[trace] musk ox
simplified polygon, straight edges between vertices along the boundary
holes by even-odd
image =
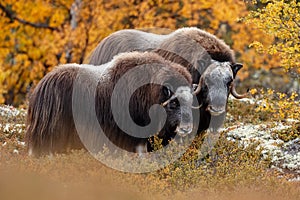
[[[216,129],[224,118],[226,110],[226,106],[229,92],[236,98],[244,98],[247,94],[240,95],[235,91],[235,87],[233,81],[238,71],[242,68],[241,64],[236,63],[233,50],[221,40],[211,34],[197,28],[181,28],[167,35],[160,35],[131,29],[118,31],[110,35],[101,41],[90,56],[89,64],[97,65],[108,62],[115,55],[121,52],[138,51],[152,51],[160,55],[166,59],[186,67],[191,74],[193,83],[197,88],[195,92],[197,99],[200,104],[200,119],[197,123],[198,128],[197,132],[199,133],[208,128],[210,124]],[[211,116],[214,116],[214,121],[211,120]],[[217,118],[218,114],[220,118]]]
[[[121,30],[113,33],[101,41],[91,54],[89,59],[89,63],[95,65],[103,64],[111,60],[116,55],[123,52],[135,51],[164,50],[166,51],[158,54],[164,54],[161,56],[168,56],[172,60],[174,55],[164,55],[167,51],[169,53],[174,53],[183,58],[193,65],[193,67],[197,68],[196,63],[204,59],[200,56],[207,52],[210,57],[214,60],[222,62],[227,61],[235,64],[235,58],[234,53],[226,43],[210,33],[194,27],[190,27],[188,28],[181,28],[169,34],[165,35],[150,33],[138,30],[130,29]],[[199,69],[199,71],[206,70],[204,69]],[[202,52],[196,52],[200,50]]]
[[[91,129],[93,115],[89,115],[95,108],[95,115],[107,139],[118,147],[130,152],[139,152],[140,146],[145,147],[147,151],[151,151],[152,147],[148,139],[156,133],[166,142],[177,134],[187,134],[192,132],[193,118],[191,108],[193,100],[191,75],[184,67],[166,60],[152,52],[132,52],[118,55],[111,61],[100,67],[89,65],[67,64],[57,67],[41,80],[30,95],[27,122],[26,140],[29,148],[29,154],[38,156],[43,154],[62,153],[72,149],[81,149],[87,144],[98,149],[102,139]],[[126,124],[132,121],[140,128],[152,124],[153,129],[146,129],[150,132],[130,134],[119,127]],[[122,122],[123,117],[127,115],[122,109],[129,109],[130,120],[126,119]],[[118,107],[116,113],[112,112],[113,100]],[[77,135],[77,128],[86,131],[83,135]],[[121,87],[121,91],[117,91],[115,100],[113,96],[117,86]],[[118,118],[122,120],[119,125],[114,119]],[[156,114],[160,109],[165,115]],[[165,116],[165,123],[161,125],[163,118]],[[163,106],[152,106],[160,103]],[[125,105],[128,98],[129,105]],[[131,92],[128,90],[135,87]],[[95,105],[90,105],[91,101]]]

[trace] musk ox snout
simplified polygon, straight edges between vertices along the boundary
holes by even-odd
[[[181,106],[181,119],[180,123],[177,128],[176,131],[180,136],[185,136],[191,133],[193,129],[193,118],[192,111],[190,106]]]
[[[208,96],[209,98],[209,102],[207,107],[207,111],[209,111],[212,116],[217,116],[222,114],[226,112],[226,108],[227,102],[228,93],[227,91],[228,89],[224,87],[218,90],[211,89]]]
[[[178,87],[175,93],[175,95],[176,95],[180,105],[180,123],[177,128],[176,131],[180,136],[184,136],[191,133],[193,129],[193,116],[192,112],[193,96],[191,92],[193,90],[189,87],[185,86],[180,86],[182,87]]]

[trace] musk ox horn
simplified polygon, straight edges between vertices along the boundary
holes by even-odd
[[[230,91],[233,96],[238,99],[246,98],[249,94],[248,92],[243,94],[238,94],[235,88],[235,85],[233,81],[231,84]]]
[[[177,98],[178,97],[174,94],[175,95],[172,95],[169,99],[162,103],[160,104],[164,107],[171,101]]]
[[[169,99],[162,103],[160,104],[164,107],[169,103],[171,103],[169,102],[173,100],[178,97],[175,95],[173,95],[173,96],[169,98]],[[202,106],[202,104],[198,106],[191,106],[192,109],[200,109]]]
[[[194,95],[198,95],[196,94],[200,93],[201,89],[201,79],[200,79],[198,84],[193,84],[193,86],[194,90],[192,94]]]
[[[202,104],[198,105],[200,106],[191,106],[192,109],[200,109],[202,106]]]
[[[169,99],[162,103],[160,104],[164,107],[169,103],[171,103],[169,102],[177,98],[178,96],[177,97],[176,93],[172,95]],[[202,104],[198,106],[189,106],[193,109],[200,109],[202,106]],[[197,86],[197,84],[193,84],[193,88],[197,88],[194,86]]]

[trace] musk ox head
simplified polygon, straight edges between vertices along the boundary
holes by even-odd
[[[192,132],[193,128],[193,121],[192,110],[193,97],[191,89],[191,87],[187,86],[180,86],[175,88],[175,91],[173,87],[175,84],[173,84],[165,83],[162,89],[163,91],[163,101],[165,101],[161,104],[163,105],[167,113],[167,124],[166,124],[170,132],[174,132],[174,131],[180,135],[180,136],[184,136]]]
[[[240,99],[246,97],[247,94],[239,95],[235,90],[234,79],[238,71],[242,68],[242,64],[232,64],[229,62],[224,62],[212,61],[212,62],[205,71],[200,78],[199,83],[196,87],[194,94],[198,95],[197,96],[202,114],[205,113],[206,117],[214,117],[214,121],[207,120],[209,121],[206,123],[213,123],[212,128],[215,129],[219,128],[222,124],[225,117],[228,97],[230,93],[236,98]],[[207,127],[209,124],[206,124]]]
[[[147,64],[140,64],[140,66],[134,68],[134,73],[129,70],[128,77],[125,73],[118,82],[130,83],[125,89],[123,84],[114,88],[119,87],[123,90],[119,92],[116,98],[122,102],[119,107],[114,107],[115,110],[125,110],[126,102],[122,100],[130,98],[129,109],[131,117],[121,116],[120,115],[121,127],[125,126],[126,127],[121,129],[130,134],[134,133],[133,136],[137,136],[145,138],[150,136],[159,131],[159,136],[167,141],[169,140],[177,134],[184,135],[191,133],[193,128],[193,117],[191,108],[192,106],[194,96],[192,94],[192,82],[190,73],[183,67],[175,63],[166,60],[154,53],[146,53],[148,54],[163,59],[163,63],[157,63],[157,60],[153,60],[153,62],[147,61]],[[141,86],[136,89],[131,96],[131,91],[126,92],[127,89],[134,90],[137,86]],[[130,123],[132,118],[134,124]],[[160,112],[164,109],[164,113]],[[131,127],[137,127],[135,129]]]

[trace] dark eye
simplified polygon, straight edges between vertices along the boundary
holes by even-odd
[[[163,93],[166,98],[170,98],[172,95],[171,89],[167,86],[164,86],[163,89]]]
[[[176,99],[172,100],[169,104],[169,108],[174,109],[178,108],[180,105],[178,100]]]
[[[233,82],[233,79],[229,79],[227,82],[227,87],[230,87],[232,82]]]

